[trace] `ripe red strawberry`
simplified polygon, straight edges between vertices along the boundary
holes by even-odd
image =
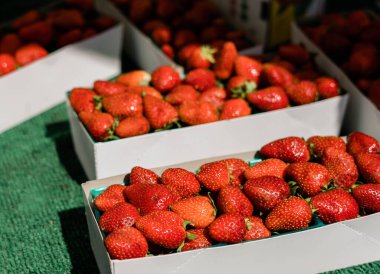
[[[166,101],[173,105],[179,105],[184,102],[189,101],[195,101],[198,99],[199,95],[197,91],[190,85],[188,85],[182,84],[184,85],[179,85],[173,88],[165,98]]]
[[[328,223],[333,223],[350,219],[356,218],[359,212],[359,208],[357,203],[353,197],[347,192],[342,189],[334,189],[327,192],[321,193],[315,196],[311,199],[310,203],[313,208],[317,210],[317,215],[321,218],[323,222]]]
[[[380,184],[380,154],[368,153],[360,153],[356,158],[356,163],[361,175],[366,183],[375,183]]]
[[[125,73],[121,74],[116,80],[116,81],[125,85],[128,87],[138,86],[140,85],[147,86],[151,80],[151,75],[147,72],[143,70],[135,70]]]
[[[309,148],[310,154],[314,157],[319,159],[322,157],[324,150],[328,147],[333,147],[339,150],[340,151],[345,152],[346,150],[346,145],[342,138],[341,138],[337,136],[320,136],[316,135],[318,136],[313,136],[308,139],[307,140],[307,144]]]
[[[217,218],[212,222],[208,228],[209,234],[212,239],[218,242],[231,243],[238,243],[242,241],[245,235],[246,231],[246,226],[244,218],[238,214],[223,214]]]
[[[316,101],[318,96],[317,92],[317,88],[315,84],[311,81],[303,80],[298,83],[294,83],[287,86],[286,88],[286,92],[292,102],[297,105],[301,105],[311,103]]]
[[[185,198],[197,194],[200,190],[200,184],[193,173],[181,168],[168,168],[161,174],[162,180],[162,184],[171,186],[177,191],[181,198]]]
[[[102,103],[103,107],[108,113],[117,118],[121,120],[127,117],[137,117],[142,116],[143,111],[142,100],[141,96],[131,93],[121,93],[119,94],[112,95],[103,98]]]
[[[240,55],[236,58],[235,63],[235,69],[236,75],[244,76],[248,79],[257,83],[259,82],[260,75],[262,70],[262,64],[258,61],[252,58],[245,56]]]
[[[106,248],[112,259],[116,259],[121,260],[141,257],[145,257],[148,252],[148,244],[144,236],[136,228],[130,227],[126,227],[117,230],[108,235],[105,239],[105,244]]]
[[[308,227],[312,217],[312,212],[310,207],[308,203],[303,199],[298,197],[293,196],[289,198],[278,203],[274,209],[269,213],[265,220],[265,225],[269,230],[274,231],[289,231],[296,230]]]
[[[184,221],[180,216],[173,212],[167,211],[154,211],[149,214],[142,217],[137,221],[136,226],[139,231],[141,231],[148,241],[168,249],[175,249],[179,247],[186,237],[186,233],[184,228],[182,225]]]
[[[247,196],[252,202],[255,208],[263,212],[268,212],[274,208],[278,203],[290,196],[290,190],[289,186],[283,179],[273,176],[263,176],[257,178],[248,180],[244,186],[244,192]]]
[[[143,99],[145,117],[147,118],[151,125],[153,129],[161,129],[169,125],[174,122],[178,120],[178,114],[175,108],[167,102],[163,100],[150,95],[146,95]]]
[[[276,86],[272,86],[267,88],[266,88],[252,92],[248,94],[247,98],[250,103],[257,108],[262,111],[268,111],[280,109],[285,108],[289,106],[289,100],[283,88]]]
[[[134,225],[136,221],[140,218],[139,212],[137,210],[134,206],[130,204],[125,202],[121,202],[112,207],[102,214],[99,220],[99,224],[101,229],[105,232],[109,233],[117,229],[124,227],[130,227]]]
[[[106,15],[100,15],[98,16],[92,20],[91,21],[91,25],[97,29],[95,30],[101,31],[105,30],[115,25],[115,20],[112,18]]]
[[[28,65],[29,64],[48,55],[48,52],[43,48],[37,44],[32,43],[34,44],[28,44],[18,49],[15,54],[15,58],[18,64],[22,66]]]
[[[210,237],[209,237],[207,229],[191,229],[187,230],[187,234],[189,234],[192,236],[191,238],[195,237],[195,239],[189,239],[189,237],[186,238],[183,246],[181,249],[182,252],[197,249],[204,248],[212,246],[212,243]]]
[[[256,83],[250,80],[244,76],[240,76],[238,75],[239,76],[234,76],[229,79],[227,83],[227,90],[231,97],[236,98],[236,97],[245,98],[245,97],[256,89]]]
[[[214,122],[218,120],[217,112],[215,108],[211,103],[203,101],[198,100],[196,101],[188,101],[181,104],[178,111],[180,119],[185,123],[191,125],[195,125],[207,123]]]
[[[157,98],[162,99],[163,97],[161,93],[157,90],[154,88],[150,86],[139,85],[137,86],[132,86],[127,88],[127,92],[136,94],[143,97],[147,95],[150,95]]]
[[[380,146],[378,141],[374,138],[364,133],[360,132],[353,132],[348,135],[347,140],[347,152],[354,156],[354,157],[360,154],[361,153],[376,153],[380,152]]]
[[[116,184],[115,184],[110,186],[104,191],[100,194],[94,199],[94,203],[97,209],[100,211],[104,212],[113,207],[117,204],[123,202],[125,202],[123,194],[123,192],[126,187],[124,185]]]
[[[153,30],[157,27],[162,26],[166,25],[165,24],[162,20],[158,19],[150,19],[143,24],[142,29],[145,34],[150,35]]]
[[[247,116],[251,114],[251,109],[248,104],[244,99],[240,98],[234,98],[236,99],[232,99],[226,100],[222,108],[220,116],[220,120],[225,120],[242,117]]]
[[[226,165],[230,175],[230,185],[234,186],[238,186],[240,187],[245,181],[244,171],[249,167],[248,163],[240,159],[236,158],[228,158],[226,159],[220,160],[219,162]]]
[[[283,88],[285,88],[289,85],[293,83],[294,78],[292,74],[288,71],[282,67],[274,64],[271,64],[267,63],[269,64],[264,64],[263,68],[265,77],[269,84],[273,86],[279,86]]]
[[[153,1],[151,0],[142,0],[138,1],[131,1],[129,6],[128,15],[129,19],[136,24],[145,22],[149,19],[151,18],[153,10]]]
[[[227,186],[229,184],[230,180],[229,172],[226,165],[222,163],[218,162],[214,162],[206,165],[202,168],[196,176],[197,178],[205,188],[209,190],[214,192],[218,191],[223,187]]]
[[[143,168],[143,167],[142,167],[137,166],[133,167],[129,175],[129,176],[128,180],[130,185],[137,184],[158,184],[160,180],[159,176],[152,171],[148,169]]]
[[[160,46],[164,44],[167,44],[171,42],[172,38],[172,34],[171,29],[167,26],[163,25],[165,26],[159,26],[154,29],[151,34],[151,36],[154,42]]]
[[[114,123],[114,119],[111,115],[107,113],[97,112],[98,111],[90,112],[83,111],[79,113],[79,118],[84,124],[91,135],[96,141],[103,141],[108,137],[112,136],[113,132],[112,131],[112,127]]]
[[[317,79],[316,79],[315,83],[317,87],[317,90],[319,95],[322,99],[331,98],[339,95],[340,91],[340,88],[338,83],[334,78],[328,77],[321,77]]]
[[[376,72],[379,68],[379,62],[377,57],[378,55],[376,51],[368,50],[357,50],[350,55],[347,66],[350,73],[351,74],[356,77],[365,77],[370,76],[376,73]]]
[[[321,191],[323,187],[327,186],[330,181],[330,177],[328,172],[326,168],[318,163],[306,162],[302,162],[298,163],[293,163],[289,165],[286,169],[286,177],[291,180],[296,182],[300,189],[302,194],[310,197],[315,195]]]
[[[81,28],[83,27],[85,23],[85,19],[83,18],[82,14],[79,10],[71,9],[67,9],[63,10],[59,10],[51,16],[52,20],[53,23],[55,27],[60,29],[61,30],[70,30],[76,28]]]
[[[5,54],[0,54],[0,76],[2,76],[11,72],[15,70],[17,66],[16,61],[13,57],[12,55],[3,53]]]
[[[178,57],[179,63],[184,64],[186,64],[188,59],[189,59],[195,49],[199,48],[202,45],[195,43],[191,43],[181,48],[178,53]]]
[[[179,74],[173,67],[165,65],[167,66],[162,66],[156,69],[152,72],[152,86],[161,92],[166,92],[170,90],[179,84],[181,80]]]
[[[197,41],[197,35],[190,29],[181,29],[177,31],[176,30],[173,41],[173,46],[178,49],[184,47],[189,44],[194,43]]]
[[[94,98],[96,94],[93,90],[85,88],[73,88],[69,96],[70,103],[74,110],[78,113],[82,112],[80,111],[93,112],[95,109],[95,105]]]
[[[265,226],[262,219],[260,217],[254,216],[249,216],[246,221],[247,230],[243,240],[245,241],[258,239],[262,238],[266,238],[270,236],[271,236],[271,232]]]
[[[247,180],[254,179],[264,176],[275,176],[279,178],[283,179],[285,175],[285,170],[287,166],[287,164],[281,160],[279,159],[270,158],[262,161],[258,163],[253,166],[248,167],[244,172],[244,176],[245,176]]]
[[[43,46],[47,46],[51,41],[53,37],[53,31],[52,26],[48,23],[43,21],[39,21],[21,28],[18,33],[21,39],[22,39],[29,42],[33,42],[39,44]]]
[[[219,211],[223,214],[224,213],[238,214],[244,217],[248,217],[252,215],[254,209],[252,204],[248,198],[244,194],[239,187],[235,186],[228,185],[228,186],[222,188],[219,192],[217,200],[217,207]]]
[[[275,56],[274,59],[273,59],[270,61],[276,65],[280,66],[292,73],[295,73],[296,70],[295,65],[294,65],[291,63],[287,61],[280,58],[278,60]]]
[[[205,69],[195,69],[188,72],[185,79],[186,83],[193,86],[198,91],[202,92],[216,85],[216,81],[214,73],[212,71]]]
[[[209,47],[211,46],[203,45],[193,50],[191,55],[190,56],[187,60],[187,67],[191,69],[201,68],[208,69],[211,65],[211,64],[215,63],[214,54],[216,53],[216,49]]]
[[[22,46],[22,42],[18,36],[19,35],[17,35],[13,33],[8,33],[10,34],[5,34],[0,40],[0,53],[6,53],[14,55],[17,50],[18,49]]]
[[[361,209],[363,209],[365,213],[369,214],[372,213],[380,212],[380,184],[373,184],[369,183],[367,184],[359,185],[353,189],[352,194]]]
[[[209,198],[205,196],[192,196],[194,197],[189,197],[178,201],[171,205],[171,210],[177,214],[186,221],[191,221],[193,228],[205,228],[214,221],[216,215],[216,211],[211,202]]]
[[[41,18],[41,14],[37,10],[33,9],[28,11],[12,21],[11,24],[12,28],[14,29],[18,29],[27,25],[30,25],[37,21]]]
[[[220,79],[228,79],[232,75],[234,68],[235,61],[238,56],[238,53],[235,44],[232,42],[225,42],[216,60],[216,62],[214,66],[214,72],[217,78]]]
[[[173,47],[169,44],[163,44],[160,48],[162,51],[169,59],[173,60],[175,56],[175,53]]]
[[[126,92],[127,91],[127,87],[121,83],[98,80],[94,82],[94,86],[93,87],[94,89],[99,95],[104,96],[108,96]]]
[[[333,147],[329,147],[324,150],[323,155],[321,159],[321,163],[326,167],[331,177],[336,185],[344,189],[348,189],[355,183],[358,178],[358,170],[353,157],[349,154]]]
[[[288,45],[284,45],[280,46],[278,52],[281,57],[282,58],[294,64],[299,65],[309,62],[310,56],[307,50],[303,47],[297,44],[286,44]]]
[[[263,146],[260,150],[261,155],[267,158],[277,158],[284,161],[289,163],[296,162],[306,162],[310,160],[310,156],[307,145],[304,139],[297,137],[290,136],[290,137],[281,138],[271,142]]]
[[[119,122],[119,123],[115,129],[115,133],[117,137],[124,138],[131,137],[145,134],[149,132],[150,130],[150,126],[149,122],[145,117],[141,116],[139,117],[128,117]]]
[[[221,108],[227,96],[227,93],[225,89],[221,87],[212,87],[208,89],[203,91],[199,97],[199,100],[209,102],[213,104],[215,108]]]
[[[61,34],[58,38],[57,43],[57,47],[62,47],[76,42],[82,40],[82,30],[78,29],[73,29]]]

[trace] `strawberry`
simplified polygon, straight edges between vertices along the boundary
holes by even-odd
[[[287,70],[280,66],[273,64],[271,64],[267,63],[269,64],[264,64],[263,67],[264,75],[269,84],[273,86],[279,86],[283,88],[285,88],[289,85],[293,83],[294,78],[292,74]]]
[[[135,228],[131,227],[125,227],[115,231],[108,235],[105,239],[105,244],[106,248],[112,259],[116,259],[121,260],[141,257],[145,257],[148,252],[148,244],[145,238],[140,231]]]
[[[355,157],[361,153],[376,153],[380,152],[380,146],[378,141],[374,138],[362,132],[353,132],[348,135],[347,140],[347,152],[351,154],[351,155]]]
[[[289,137],[282,138],[271,142],[263,146],[260,150],[261,155],[267,158],[277,158],[284,161],[289,163],[296,162],[306,162],[310,160],[310,156],[307,145],[304,139],[297,137],[291,136]]]
[[[213,72],[209,70],[199,68],[201,69],[195,69],[188,72],[186,76],[185,81],[187,84],[191,85],[197,90],[201,92],[202,92],[216,85],[216,80]]]
[[[114,118],[109,114],[95,111],[91,112],[90,112],[83,111],[79,113],[79,118],[84,124],[93,138],[97,141],[103,141],[109,137],[112,136],[112,129],[114,122]]]
[[[228,158],[226,159],[220,160],[219,162],[226,165],[230,175],[230,185],[236,186],[240,186],[245,182],[244,171],[249,167],[248,163],[240,159],[236,158]]]
[[[235,44],[232,42],[225,42],[216,60],[214,67],[214,72],[217,78],[220,79],[228,79],[232,75],[234,68],[235,61],[238,56],[238,53]]]
[[[356,163],[362,177],[366,183],[375,183],[380,184],[380,154],[368,153],[360,153],[356,158]]]
[[[187,101],[181,104],[178,111],[180,119],[185,123],[189,125],[195,125],[207,123],[214,122],[218,120],[218,116],[215,107],[211,103],[203,101],[198,100],[196,101]]]
[[[236,75],[244,76],[245,77],[250,80],[255,82],[257,84],[259,81],[260,76],[262,69],[262,64],[258,61],[252,58],[245,56],[240,55],[236,58],[235,63],[235,69]]]
[[[97,32],[94,28],[90,27],[86,28],[85,28],[82,33],[82,38],[83,40],[86,39],[93,37],[97,34]]]
[[[25,40],[25,41],[37,43],[43,46],[47,46],[51,41],[53,37],[53,30],[50,24],[46,23],[47,22],[39,21],[41,22],[36,22],[30,25],[21,28],[18,33],[21,39]]]
[[[94,199],[94,203],[97,209],[100,211],[104,212],[115,206],[115,205],[120,203],[125,202],[123,195],[123,192],[126,187],[123,185],[117,184],[115,184],[108,187],[100,194]]]
[[[253,210],[253,206],[249,199],[246,197],[239,187],[229,185],[222,188],[219,192],[217,200],[217,207],[223,215],[223,213],[239,214],[244,217],[252,216]]]
[[[128,87],[138,86],[140,85],[147,86],[151,80],[151,75],[147,72],[143,70],[135,70],[125,73],[121,74],[116,80],[116,82],[122,83]]]
[[[347,192],[342,189],[334,189],[327,192],[321,193],[311,198],[310,204],[313,208],[317,210],[317,214],[322,220],[324,222],[328,224],[346,220],[356,218],[359,212],[359,208],[357,203],[353,197]]]
[[[189,234],[192,236],[191,238],[195,237],[195,239],[191,239],[187,238],[186,237],[185,242],[181,249],[182,252],[197,249],[204,248],[212,246],[212,243],[209,235],[208,234],[207,229],[191,229],[187,230],[187,234]]]
[[[209,198],[205,196],[192,196],[194,197],[189,197],[178,201],[171,205],[171,210],[177,214],[183,219],[190,222],[194,228],[205,228],[214,221],[216,214],[216,210],[213,205]]]
[[[163,44],[160,48],[163,53],[170,59],[173,60],[175,56],[175,53],[173,47],[169,44]]]
[[[186,45],[181,48],[178,53],[178,59],[179,63],[184,64],[186,64],[188,59],[189,59],[195,49],[199,48],[201,45],[196,43],[193,43]]]
[[[222,108],[220,116],[220,120],[225,120],[242,117],[247,116],[251,114],[251,110],[248,104],[244,99],[240,98],[234,98],[236,99],[232,99],[226,100]]]
[[[161,92],[166,92],[170,90],[179,84],[181,80],[179,74],[173,67],[169,66],[161,66],[152,72],[152,86]]]
[[[103,107],[108,113],[117,118],[121,120],[127,117],[137,117],[142,116],[143,111],[142,100],[141,96],[131,93],[121,93],[119,94],[112,95],[103,98],[102,103]]]
[[[296,230],[308,227],[311,221],[312,217],[312,213],[311,209],[306,201],[298,197],[293,196],[289,198],[278,203],[268,215],[265,220],[265,225],[269,230],[274,231],[289,231]]]
[[[349,154],[333,147],[329,147],[324,150],[323,155],[321,159],[321,163],[326,167],[333,181],[337,186],[345,189],[349,189],[356,181],[358,178],[358,170],[353,157]]]
[[[147,95],[150,95],[157,98],[162,99],[163,97],[161,93],[157,90],[154,88],[150,86],[140,85],[136,86],[132,86],[127,88],[127,92],[133,93],[143,97]]]
[[[48,55],[48,52],[43,48],[37,44],[31,43],[33,44],[28,44],[18,49],[15,54],[15,58],[18,64],[22,66],[28,65],[29,64]]]
[[[197,37],[195,33],[190,29],[181,29],[177,31],[176,31],[174,36],[173,43],[174,47],[178,49],[183,47],[189,44],[194,43],[197,41]]]
[[[91,21],[93,27],[95,27],[97,31],[102,31],[107,29],[115,25],[115,20],[112,18],[106,15],[100,15]]]
[[[85,20],[82,15],[80,11],[73,9],[67,9],[65,10],[61,10],[58,12],[53,16],[52,17],[53,23],[55,27],[61,30],[71,30],[77,28],[82,28],[85,24]]]
[[[163,18],[170,18],[174,16],[182,11],[182,7],[180,3],[178,2],[174,2],[170,0],[157,0],[156,3],[156,10],[155,10],[158,17]]]
[[[289,106],[289,101],[286,93],[283,88],[276,86],[271,86],[248,94],[247,99],[252,105],[262,111],[268,111],[280,109],[285,108]]]
[[[246,231],[246,226],[244,218],[238,214],[223,214],[217,218],[212,222],[208,228],[209,234],[212,239],[218,242],[231,243],[238,243],[242,241],[245,235]]]
[[[17,68],[16,60],[14,59],[12,55],[4,53],[2,54],[0,54],[0,76],[5,75],[13,71]]]
[[[258,178],[249,180],[245,183],[244,188],[244,192],[247,196],[252,202],[254,207],[263,212],[268,212],[274,208],[278,203],[290,196],[290,190],[289,186],[283,179],[273,176],[263,176]]]
[[[129,176],[128,180],[130,185],[139,184],[158,184],[160,180],[159,176],[152,171],[148,169],[143,168],[143,167],[142,167],[137,166],[133,167],[129,175]]]
[[[218,191],[223,187],[227,186],[229,184],[230,180],[229,172],[227,167],[225,164],[218,162],[214,162],[207,165],[205,165],[202,169],[202,166],[200,170],[196,176],[197,178],[205,188],[209,190],[214,192]]]
[[[204,101],[212,103],[215,108],[221,108],[227,96],[227,93],[225,89],[221,87],[215,87],[217,86],[213,87],[212,87],[203,91],[199,97],[200,102],[201,101]]]
[[[216,53],[216,49],[209,47],[211,46],[204,45],[194,49],[192,53],[187,61],[187,67],[191,69],[201,68],[206,69],[208,69],[211,65],[211,64],[215,63],[214,54]]]
[[[264,176],[275,176],[283,179],[285,174],[285,170],[287,166],[287,164],[281,160],[273,158],[269,158],[258,163],[253,166],[248,167],[244,172],[244,176],[245,176],[247,180],[254,179]]]
[[[247,230],[243,240],[245,241],[258,239],[262,238],[266,238],[271,236],[271,232],[265,226],[262,219],[260,217],[254,216],[249,216],[248,218],[247,216],[246,224]]]
[[[154,29],[151,34],[152,40],[157,44],[160,46],[164,44],[167,44],[171,42],[172,38],[172,34],[171,29],[167,26],[163,25],[165,26],[159,26]]]
[[[288,45],[283,45],[279,47],[278,52],[281,58],[282,58],[294,64],[299,65],[306,63],[310,60],[310,56],[308,52],[305,48],[300,45],[296,44],[286,44]]]
[[[12,21],[11,24],[12,28],[15,29],[20,29],[20,28],[25,26],[30,25],[36,22],[41,18],[41,13],[40,15],[39,11],[33,9],[28,11]]]
[[[306,68],[301,68],[303,69],[299,71],[294,74],[295,78],[295,81],[310,81],[315,82],[315,81],[319,76],[320,78],[320,74],[318,72],[317,73],[313,67],[304,67]]]
[[[69,96],[69,100],[72,107],[77,113],[80,113],[81,111],[92,112],[95,110],[95,103],[94,98],[96,94],[93,90],[86,88],[73,88]]]
[[[172,89],[169,93],[165,98],[166,101],[173,105],[179,105],[184,102],[189,101],[195,101],[198,99],[199,95],[197,91],[190,85],[180,84]]]
[[[140,215],[136,208],[130,204],[125,202],[121,202],[112,207],[102,214],[99,220],[99,224],[101,229],[105,232],[109,233],[117,229],[124,227],[129,227],[133,226],[135,222],[139,219]]]
[[[323,99],[331,98],[339,95],[340,93],[340,88],[338,83],[335,78],[327,77],[321,77],[317,79],[316,78],[315,82],[319,96]]]
[[[350,35],[355,35],[359,34],[362,30],[370,26],[371,25],[371,21],[368,15],[365,11],[361,10],[357,10],[350,13],[347,17],[347,21],[350,26],[347,31],[348,31]]]
[[[300,193],[309,197],[313,196],[320,192],[323,188],[327,186],[330,181],[329,173],[325,167],[317,163],[307,162],[301,162],[299,163],[293,163],[288,165],[285,172],[287,178],[291,180],[296,182],[302,192]]]
[[[315,84],[311,81],[303,80],[298,83],[294,83],[287,86],[285,90],[290,99],[293,103],[297,105],[301,105],[311,103],[316,101],[318,96],[317,92],[317,88]]]
[[[244,76],[233,76],[228,80],[227,85],[227,90],[230,95],[231,93],[231,97],[235,98],[239,97],[244,98],[256,89],[256,83],[250,80]]]
[[[126,86],[120,83],[115,82],[111,82],[107,81],[97,80],[96,82],[95,80],[93,87],[96,92],[100,95],[103,96],[108,96],[117,94],[121,93],[126,92],[127,89]]]
[[[161,129],[169,125],[174,122],[178,120],[178,114],[175,108],[167,102],[163,100],[150,95],[146,95],[143,99],[145,116],[150,123],[153,129]]]
[[[115,133],[117,137],[124,138],[131,137],[145,134],[149,132],[150,130],[150,126],[149,122],[145,117],[141,116],[137,117],[128,117],[119,122],[115,129]]]
[[[162,184],[172,186],[181,197],[181,198],[185,198],[197,194],[200,190],[200,184],[193,173],[181,168],[168,168],[161,174],[162,180]]]
[[[136,226],[139,231],[141,231],[148,241],[168,249],[175,249],[179,247],[186,237],[186,233],[184,228],[182,225],[184,221],[180,216],[173,212],[167,211],[154,211],[149,214],[142,217],[137,221]]]
[[[368,183],[366,184],[360,185],[354,188],[352,192],[352,194],[361,209],[363,209],[365,213],[369,214],[372,213],[380,212],[380,184],[374,184]]]
[[[150,35],[155,28],[162,26],[166,25],[165,24],[162,20],[158,19],[150,19],[144,23],[142,27],[143,32],[148,35]]]
[[[366,77],[374,75],[378,70],[380,66],[378,59],[378,54],[376,51],[370,50],[360,50],[353,52],[350,56],[348,62],[348,69],[350,73],[351,74],[356,77]]]
[[[322,136],[316,135],[318,136],[313,136],[308,139],[307,140],[307,144],[311,155],[319,160],[322,156],[324,151],[327,147],[333,147],[339,150],[340,151],[345,152],[346,150],[346,145],[342,138],[335,136]]]
[[[270,61],[276,65],[280,66],[285,69],[292,73],[295,73],[296,69],[294,65],[291,63],[285,60],[279,58],[278,60],[276,57]]]
[[[82,31],[79,29],[73,29],[61,34],[58,38],[57,43],[57,47],[62,47],[76,42],[82,40]]]
[[[19,49],[22,45],[22,43],[20,39],[17,34],[12,33],[10,33],[3,36],[0,41],[0,53],[6,53],[14,55],[18,48]]]
[[[152,17],[151,16],[151,15],[153,11],[153,1],[151,0],[141,0],[137,1],[131,1],[129,7],[128,12],[128,16],[131,21],[136,24],[145,22]]]

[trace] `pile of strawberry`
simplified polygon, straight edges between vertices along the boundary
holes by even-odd
[[[115,82],[107,81],[95,81],[93,89],[85,88],[74,88],[70,94],[70,102],[74,110],[78,113],[79,117],[95,140],[100,141],[116,138],[124,138],[148,133],[150,131],[167,129],[176,126],[190,126],[246,116],[256,112],[276,110],[289,107],[291,105],[302,105],[314,102],[320,99],[330,98],[339,95],[339,85],[335,79],[322,76],[317,72],[309,54],[303,47],[293,44],[281,46],[277,55],[271,58],[270,62],[265,62],[246,56],[239,55],[233,42],[225,42],[219,52],[206,46],[189,53],[191,65],[183,80],[175,69],[169,66],[163,66],[156,69],[151,75],[144,71],[133,71],[123,74],[117,78]],[[203,56],[205,50],[213,56],[211,61]]]
[[[365,11],[359,10],[344,15],[342,14],[327,14],[322,17],[319,25],[303,28],[304,32],[332,58],[352,79],[360,90],[380,109],[380,19],[372,19]]]
[[[31,10],[10,22],[8,26],[2,30],[6,33],[0,35],[0,76],[5,75],[17,69],[18,67],[27,65],[37,60],[46,56],[50,51],[81,40],[91,37],[115,24],[112,18],[98,14],[94,9],[93,0],[67,0],[62,5],[46,12],[35,10]]]
[[[246,38],[244,32],[232,29],[230,25],[222,16],[217,6],[210,1],[182,0],[170,1],[172,0],[134,0],[130,1],[120,0],[112,0],[116,5],[123,10],[130,20],[148,36],[152,39],[152,40],[168,57],[177,61],[181,50],[186,46],[190,45],[194,46],[204,44],[209,44],[214,47],[218,47],[228,40],[234,42],[239,49],[247,48],[252,45]]]
[[[313,136],[307,140],[297,137],[288,137],[271,142],[263,146],[259,152],[263,160],[255,165],[251,166],[241,159],[231,158],[203,164],[195,174],[182,168],[168,168],[159,176],[152,171],[141,167],[134,167],[124,180],[125,185],[116,184],[110,186],[94,199],[95,206],[102,213],[99,220],[99,227],[106,233],[105,245],[112,259],[125,259],[145,256],[149,253],[155,254],[209,247],[216,243],[234,243],[268,237],[275,233],[304,229],[313,224],[313,215],[317,216],[326,224],[337,222],[380,211],[380,148],[377,140],[361,132],[354,132],[347,137],[347,145],[341,138],[333,136]]]

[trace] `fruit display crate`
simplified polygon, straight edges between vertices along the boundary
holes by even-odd
[[[91,84],[95,79],[113,77],[121,72],[121,54],[123,38],[123,27],[120,23],[88,39],[72,44],[63,47],[51,53],[44,58],[17,70],[0,78],[0,92],[4,98],[0,104],[0,132],[4,131],[33,116],[52,107],[65,99],[65,92],[73,86],[83,84]],[[95,5],[96,9],[100,14],[109,15],[109,3],[101,1],[95,1]]]
[[[101,273],[190,273],[201,272],[205,269],[211,269],[215,272],[222,273],[240,272],[253,267],[256,271],[274,273],[278,272],[285,273],[313,273],[336,269],[364,263],[380,259],[380,236],[377,230],[380,220],[380,213],[374,214],[347,221],[332,224],[313,227],[305,230],[277,235],[273,237],[229,245],[219,246],[171,254],[124,260],[111,259],[104,245],[104,237],[99,227],[93,203],[93,193],[101,188],[123,182],[125,174],[111,177],[82,184],[83,196],[91,244],[99,269]],[[248,161],[253,160],[256,151],[211,158],[186,163],[152,169],[159,176],[167,167],[179,167],[189,170],[196,170],[201,164],[226,158],[238,158]]]

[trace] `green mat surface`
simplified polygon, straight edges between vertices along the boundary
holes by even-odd
[[[81,192],[80,184],[86,181],[86,177],[73,148],[67,116],[64,104],[60,104],[46,112],[0,135],[0,231],[1,235],[0,248],[0,273],[97,273],[98,271],[90,245]],[[328,273],[380,273],[380,262],[371,263],[335,271]]]

